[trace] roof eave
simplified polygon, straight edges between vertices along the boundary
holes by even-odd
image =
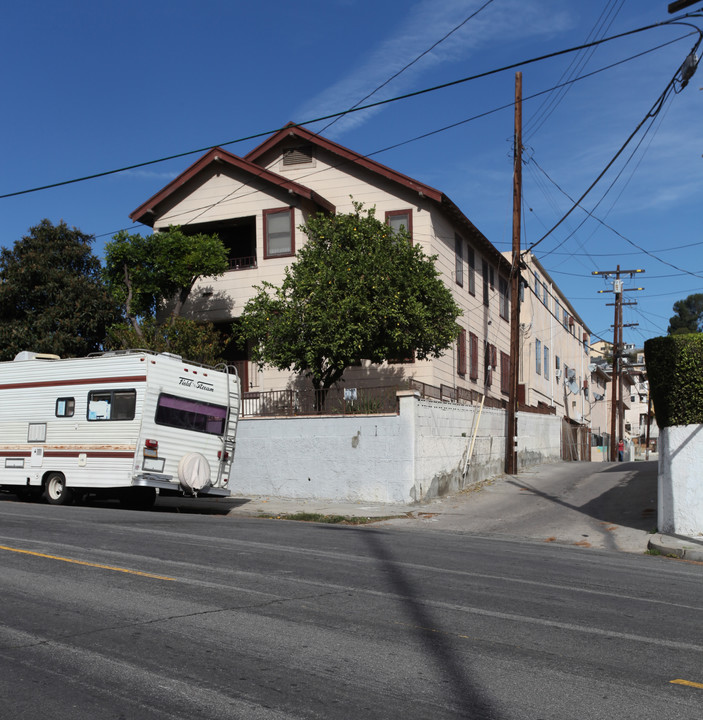
[[[172,181],[163,188],[129,215],[130,219],[153,227],[156,215],[156,207],[211,164],[221,162],[262,179],[293,194],[311,201],[327,212],[334,213],[336,209],[334,205],[316,192],[299,183],[292,181],[247,160],[239,157],[219,147],[214,147]]]

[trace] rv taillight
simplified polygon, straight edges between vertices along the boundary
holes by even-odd
[[[229,459],[229,453],[225,451],[224,455],[224,459],[227,460]],[[218,451],[218,459],[222,459],[222,451]]]
[[[155,450],[158,449],[158,440],[146,439],[145,442],[145,446],[146,448]]]

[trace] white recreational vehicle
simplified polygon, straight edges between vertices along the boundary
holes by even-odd
[[[66,504],[77,494],[103,493],[117,496],[126,505],[151,506],[157,493],[217,496],[229,496],[227,486],[234,450],[241,395],[240,382],[235,368],[222,365],[213,368],[182,360],[179,356],[140,350],[99,353],[83,358],[60,359],[56,356],[22,352],[12,361],[0,363],[0,487],[32,500],[42,495],[50,504]]]

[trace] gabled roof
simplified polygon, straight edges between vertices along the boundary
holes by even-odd
[[[335,213],[335,206],[311,189],[268,170],[246,159],[241,158],[219,147],[214,147],[158,192],[129,215],[131,220],[153,226],[155,218],[155,208],[170,197],[174,193],[212,164],[222,163],[251,175],[278,188],[282,188],[294,194],[313,202],[323,209],[331,213]]]
[[[509,270],[511,264],[488,240],[444,193],[343,146],[291,122],[276,132],[245,156],[245,160],[256,163],[270,150],[291,138],[296,138],[324,149],[343,160],[354,164],[417,193],[421,197],[426,197],[441,206],[453,220],[469,234],[477,245],[505,270]]]
[[[308,130],[291,122],[275,133],[245,156],[245,160],[255,163],[268,151],[284,141],[294,137],[316,145],[345,160],[355,164],[402,185],[438,202],[442,201],[442,192],[415,180],[354,151]]]

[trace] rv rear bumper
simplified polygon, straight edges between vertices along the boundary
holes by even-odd
[[[174,482],[169,479],[171,476],[145,474],[141,474],[133,479],[133,486],[156,488],[165,493],[183,496],[192,496],[192,494],[185,492],[178,482]],[[229,489],[212,486],[197,492],[198,497],[204,496],[215,497],[228,497],[232,494]]]

